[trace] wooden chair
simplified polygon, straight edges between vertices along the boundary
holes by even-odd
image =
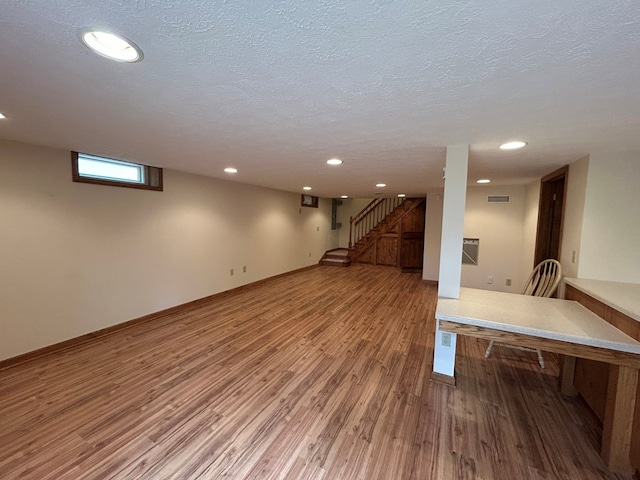
[[[543,297],[551,297],[556,290],[561,279],[562,271],[561,264],[556,260],[550,258],[539,263],[534,269],[528,279],[522,292],[523,295],[527,295]],[[485,358],[489,357],[494,346],[497,345],[520,350],[536,352],[538,357],[538,361],[541,367],[544,368],[544,361],[541,350],[500,343],[491,340],[489,345],[485,353]]]

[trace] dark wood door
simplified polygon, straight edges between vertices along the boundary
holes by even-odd
[[[564,212],[565,194],[565,187],[568,168],[564,167],[542,179],[540,197],[535,256],[535,265],[544,260],[549,258],[559,260]]]
[[[413,211],[413,215],[408,216],[403,220],[399,264],[404,271],[421,271],[423,266],[424,239],[425,221],[426,199]]]

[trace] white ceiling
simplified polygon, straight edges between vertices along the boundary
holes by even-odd
[[[373,195],[377,181],[388,183],[386,193],[420,194],[441,185],[446,145],[470,144],[470,180],[489,176],[496,184],[528,182],[591,152],[640,149],[640,6],[636,0],[539,0],[535,1],[429,0],[220,1],[208,0],[84,0],[80,1],[4,0],[0,9],[0,109],[8,118],[0,122],[0,138],[98,154],[228,179],[221,169],[230,165],[240,169],[234,180],[298,193],[303,185],[312,185],[312,194],[324,197]],[[77,38],[82,27],[102,27],[130,38],[145,51],[142,63],[120,64],[91,53]],[[517,138],[530,142],[523,151],[499,152],[497,144]],[[329,167],[324,162],[333,156],[345,160],[341,167]]]

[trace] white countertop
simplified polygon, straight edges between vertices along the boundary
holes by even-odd
[[[640,322],[640,284],[584,279],[570,278],[563,278],[566,284],[570,285],[605,304]]]
[[[626,352],[640,354],[640,343],[622,332],[575,301],[527,296],[517,294],[465,288],[461,288],[459,299],[438,298],[436,312],[436,319],[521,334]]]

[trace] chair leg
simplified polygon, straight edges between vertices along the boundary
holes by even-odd
[[[537,350],[538,361],[542,369],[546,368],[545,367],[544,361],[541,350],[537,349],[536,352]]]
[[[494,345],[494,341],[492,340],[491,340],[487,349],[486,350],[485,354],[485,358],[488,358],[490,355],[492,351]]]

